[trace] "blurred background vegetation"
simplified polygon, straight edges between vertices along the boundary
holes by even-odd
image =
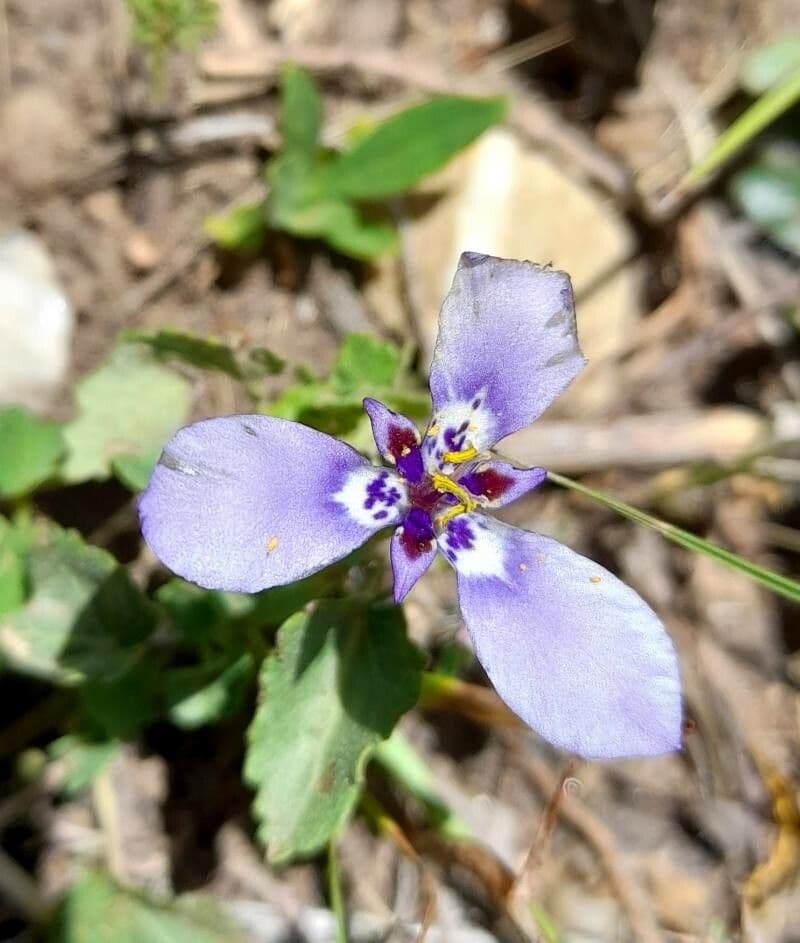
[[[800,443],[800,2],[786,0],[0,0],[0,940],[70,943],[270,943],[426,939],[441,943],[504,941],[795,941],[800,939]],[[170,433],[190,420],[245,410],[295,419],[372,449],[360,400],[373,395],[422,423],[429,409],[425,380],[441,302],[463,249],[550,263],[572,274],[587,370],[545,418],[502,444],[515,461],[551,468],[554,483],[511,507],[508,520],[550,534],[607,565],[633,585],[663,617],[680,653],[688,718],[681,755],[609,764],[576,763],[519,728],[493,695],[469,651],[446,567],[433,566],[404,609],[352,610],[345,598],[389,585],[381,541],[305,582],[248,597],[200,590],[168,575],[142,545],[133,503]],[[366,713],[342,701],[336,672],[360,678]],[[313,673],[296,673],[298,632],[316,640]]]

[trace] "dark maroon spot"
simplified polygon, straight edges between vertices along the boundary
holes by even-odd
[[[415,508],[419,508],[427,512],[431,512],[442,498],[441,494],[431,487],[430,479],[424,475],[423,478],[418,484],[413,484],[410,488],[410,504]]]
[[[485,497],[491,500],[496,500],[503,496],[513,484],[513,478],[503,474],[493,469],[488,469],[481,471],[468,473],[459,480],[459,484],[466,488],[473,494]]]
[[[387,448],[391,455],[396,459],[400,457],[405,449],[409,450],[417,446],[417,439],[412,429],[398,425],[390,425],[387,440]]]

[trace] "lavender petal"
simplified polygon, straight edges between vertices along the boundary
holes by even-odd
[[[489,448],[502,438],[532,423],[566,388],[585,365],[577,340],[574,304],[568,275],[528,262],[508,260],[464,252],[440,314],[439,329],[429,383],[433,400],[433,421],[423,448],[428,465],[444,463],[437,453],[454,452],[473,447],[479,451]]]
[[[375,468],[347,444],[294,422],[257,415],[243,415],[201,421],[179,431],[167,445],[138,504],[144,538],[157,557],[178,575],[208,588],[252,592],[298,580],[349,554],[379,529],[397,523],[406,507],[405,485],[391,470]]]
[[[589,758],[611,758],[654,755],[680,749],[682,720],[679,672],[674,648],[657,616],[633,590],[600,566],[546,537],[521,530],[477,514],[455,517],[440,538],[440,546],[457,571],[459,602],[478,657],[501,698],[530,726],[558,748]]]

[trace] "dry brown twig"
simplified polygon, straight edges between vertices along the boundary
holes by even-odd
[[[212,245],[212,240],[199,225],[193,228],[184,242],[180,242],[164,262],[122,296],[118,305],[117,316],[120,322],[130,326],[135,321],[146,306],[160,296],[193,265],[200,255]],[[222,214],[229,212],[238,206],[255,200],[264,195],[264,185],[260,180],[251,184],[220,210]]]
[[[531,903],[537,900],[540,896],[538,885],[540,881],[540,870],[558,822],[561,804],[565,795],[568,782],[579,765],[576,761],[570,761],[564,768],[546,806],[530,848],[508,896],[508,906],[510,911],[523,927],[531,922]]]
[[[624,860],[613,834],[578,797],[564,790],[559,776],[551,770],[545,762],[521,747],[519,739],[511,733],[505,733],[504,737],[510,748],[511,757],[540,793],[551,798],[558,794],[559,800],[556,806],[557,815],[579,834],[595,851],[611,883],[638,943],[663,943],[663,934],[653,914],[646,895]]]
[[[638,943],[662,943],[663,935],[653,914],[646,895],[624,860],[613,834],[577,796],[571,794],[564,788],[571,774],[570,767],[560,777],[542,760],[532,754],[520,739],[521,724],[492,691],[481,694],[482,712],[473,719],[493,726],[506,744],[511,759],[548,801],[542,824],[521,873],[517,879],[496,888],[496,895],[508,904],[516,898],[513,919],[517,922],[520,911],[519,902],[522,890],[541,860],[542,851],[551,836],[558,817],[576,831],[595,851],[623,909]],[[464,687],[478,687],[461,682],[455,703],[448,706],[457,709],[465,702]],[[440,709],[448,709],[447,698],[442,694],[435,706]],[[489,709],[489,701],[495,701],[495,710]],[[485,886],[492,886],[492,881],[484,881]]]

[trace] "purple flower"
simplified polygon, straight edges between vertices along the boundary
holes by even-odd
[[[636,593],[603,568],[549,538],[502,523],[485,512],[508,504],[546,480],[544,468],[518,469],[486,453],[497,441],[534,421],[579,373],[585,363],[578,344],[569,276],[529,263],[464,253],[443,306],[430,380],[434,414],[423,438],[412,422],[372,398],[364,401],[380,454],[393,468],[377,468],[343,442],[299,424],[255,414],[205,420],[180,430],[166,447],[138,504],[144,537],[155,554],[176,573],[205,587],[249,593],[298,580],[345,556],[385,526],[395,527],[390,548],[396,602],[400,602],[440,552],[455,569],[461,610],[477,656],[500,696],[526,722],[557,747],[588,757],[651,756],[681,747],[680,681],[674,649],[657,616]]]

